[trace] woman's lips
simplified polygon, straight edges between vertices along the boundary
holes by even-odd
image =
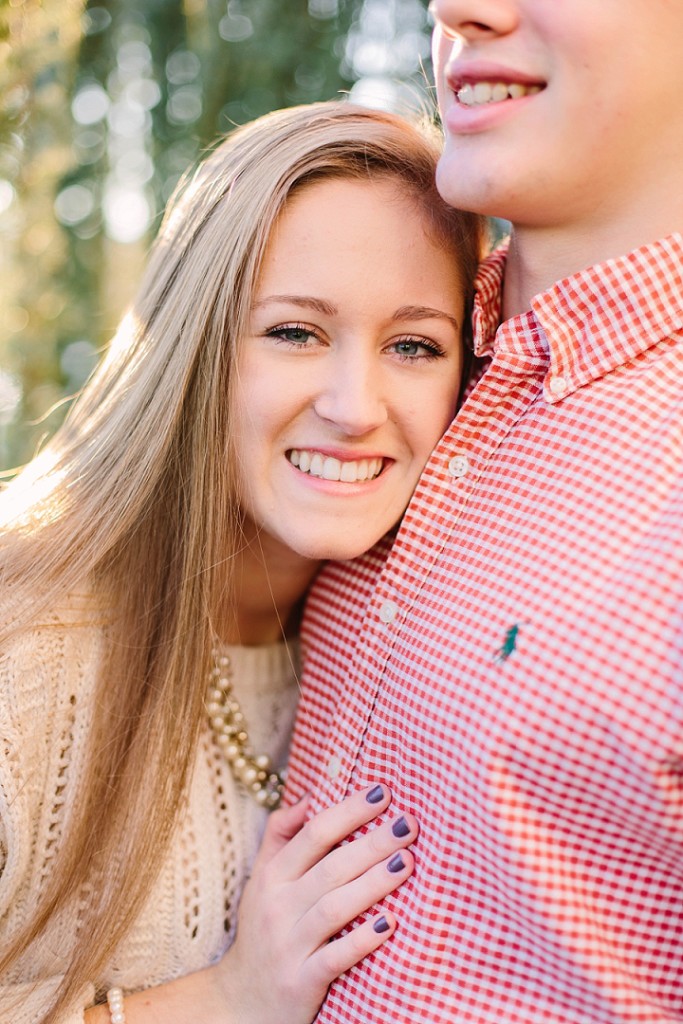
[[[381,473],[384,463],[384,459],[380,457],[374,457],[355,459],[341,459],[313,449],[291,449],[286,454],[288,461],[302,472],[325,480],[349,483],[361,482],[374,479]]]

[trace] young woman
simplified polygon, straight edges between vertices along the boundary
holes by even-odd
[[[439,139],[390,115],[333,103],[277,112],[239,130],[216,149],[170,204],[137,299],[61,431],[7,490],[2,499],[0,713],[4,756],[0,766],[1,950],[0,1018],[21,1022],[192,1021],[196,1024],[307,1024],[331,980],[391,936],[397,921],[387,910],[331,943],[327,941],[409,876],[417,822],[401,809],[349,847],[333,849],[347,834],[387,810],[391,796],[381,782],[305,823],[306,803],[272,814],[238,920],[236,908],[262,836],[267,809],[277,806],[296,697],[298,607],[322,557],[352,558],[378,540],[400,517],[431,449],[453,415],[461,371],[461,337],[481,241],[480,221],[447,208],[433,186]]]

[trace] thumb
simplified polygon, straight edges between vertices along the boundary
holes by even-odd
[[[282,807],[272,813],[269,817],[263,839],[256,860],[257,864],[264,864],[273,858],[301,829],[305,823],[310,805],[311,795],[307,794],[293,805],[288,807]]]

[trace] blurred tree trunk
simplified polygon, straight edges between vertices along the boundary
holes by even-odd
[[[64,287],[68,241],[54,217],[53,204],[58,183],[73,162],[69,100],[76,72],[82,0],[26,0],[22,2],[4,0],[0,5],[0,234],[0,457],[4,466],[16,455],[9,428],[18,399],[23,398],[19,411],[27,419],[36,420],[63,395],[55,336],[75,330],[79,314],[70,304],[69,289]],[[26,430],[36,440],[53,425],[47,422]],[[29,448],[23,444],[21,454],[28,455]]]

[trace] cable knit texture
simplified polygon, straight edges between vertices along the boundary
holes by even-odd
[[[0,659],[0,866],[0,944],[4,949],[34,914],[72,810],[74,794],[82,776],[95,680],[103,649],[108,609],[86,591],[70,596],[63,606],[20,636]],[[264,829],[266,813],[236,784],[207,724],[198,749],[185,811],[155,887],[143,911],[102,977],[94,979],[59,1024],[83,1024],[83,1012],[115,984],[129,992],[147,988],[209,965],[220,957],[234,937],[237,903]],[[298,696],[296,643],[230,649],[235,693],[242,706],[255,750],[270,754],[276,765],[284,764]],[[70,950],[79,940],[79,907],[61,917],[0,987],[0,1022],[36,1024],[59,979]]]

